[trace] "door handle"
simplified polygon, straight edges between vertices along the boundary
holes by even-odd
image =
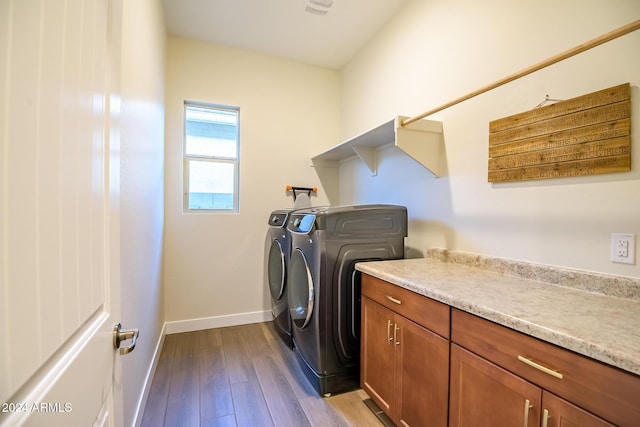
[[[113,343],[114,349],[120,349],[120,354],[124,355],[129,353],[135,349],[137,339],[139,335],[138,329],[132,329],[128,330],[122,329],[121,324],[117,323],[114,327],[113,332]],[[120,348],[121,343],[127,340],[132,340],[130,346],[122,348]]]

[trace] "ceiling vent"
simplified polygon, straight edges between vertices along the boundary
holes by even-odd
[[[334,0],[308,0],[305,7],[305,11],[313,14],[323,16],[327,14],[329,10],[334,4]]]

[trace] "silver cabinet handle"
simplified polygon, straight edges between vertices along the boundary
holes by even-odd
[[[391,320],[388,320],[387,331],[388,344],[390,344],[393,339],[391,336]]]
[[[543,414],[543,420],[542,427],[548,427],[549,413],[548,409],[544,409]]]
[[[389,295],[386,295],[386,298],[390,301],[394,303],[399,305],[402,304],[402,301],[393,297]]]
[[[529,411],[531,407],[529,399],[527,399],[525,400],[524,411],[524,427],[528,427],[529,415]]]
[[[396,346],[400,344],[400,343],[397,339],[397,333],[400,328],[399,327],[397,324],[394,324],[394,335],[393,339],[395,343]]]
[[[114,349],[119,349],[122,356],[129,353],[135,349],[137,339],[139,335],[138,329],[134,329],[126,330],[122,329],[121,324],[117,323],[114,327],[113,332],[113,343]],[[127,347],[120,348],[121,343],[127,340],[132,340],[131,345]]]
[[[555,371],[540,364],[539,364],[532,360],[520,355],[516,358],[522,362],[534,368],[554,377],[559,379],[563,379],[563,374],[559,372]]]

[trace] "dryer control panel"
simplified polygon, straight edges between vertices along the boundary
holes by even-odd
[[[298,233],[309,233],[313,228],[315,221],[316,216],[312,214],[293,214],[290,219],[287,227],[290,231]]]

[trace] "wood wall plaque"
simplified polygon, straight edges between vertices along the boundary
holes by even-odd
[[[489,122],[489,145],[488,182],[506,182],[545,179],[630,171],[631,139],[630,135],[631,117],[630,83],[621,85]]]

